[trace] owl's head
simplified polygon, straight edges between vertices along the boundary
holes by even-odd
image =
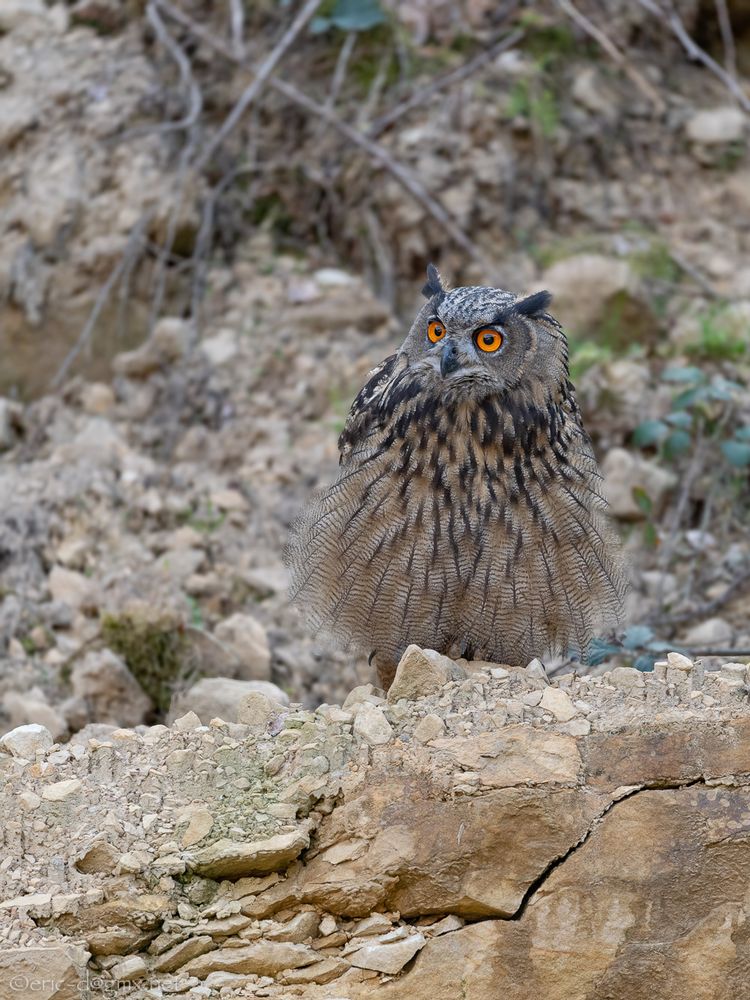
[[[538,386],[555,387],[568,381],[567,342],[560,326],[546,311],[551,299],[549,292],[542,291],[520,300],[508,291],[492,287],[470,286],[446,290],[434,265],[427,267],[428,282],[422,289],[427,301],[418,314],[401,349],[408,358],[410,366],[431,382],[438,393],[455,398],[481,398],[491,394]]]

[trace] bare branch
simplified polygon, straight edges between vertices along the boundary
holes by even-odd
[[[687,275],[702,289],[705,294],[711,298],[716,299],[723,298],[708,280],[699,270],[680,254],[670,249],[669,255],[674,262]]]
[[[50,384],[51,388],[56,389],[63,383],[72,366],[89,343],[101,313],[118,281],[128,269],[131,255],[137,252],[151,218],[151,213],[143,215],[130,234],[124,251],[99,293],[85,325],[74,346],[69,352],[58,369]]]
[[[427,102],[442,91],[472,76],[503,52],[515,46],[524,36],[524,32],[519,29],[508,35],[457,68],[433,80],[425,86],[413,92],[409,97],[375,120],[366,133],[371,138],[375,138],[390,127],[400,118],[414,109],[424,107]]]
[[[734,579],[719,596],[710,601],[686,611],[673,614],[668,614],[649,619],[649,624],[657,624],[661,626],[673,626],[706,618],[713,615],[745,590],[750,584],[750,570],[746,570]]]
[[[353,31],[348,32],[339,52],[332,78],[330,90],[326,102],[326,106],[332,108],[335,104],[343,85],[348,67],[357,39],[357,34]]]
[[[146,10],[146,15],[159,41],[177,64],[183,86],[189,95],[188,104],[188,109],[184,117],[180,121],[163,123],[158,127],[158,131],[169,131],[185,129],[190,129],[197,121],[202,110],[203,101],[201,91],[194,79],[189,59],[181,48],[167,30],[157,8],[160,0],[150,0]]]
[[[379,144],[343,121],[330,109],[308,97],[291,84],[269,75],[266,83],[293,103],[326,122],[389,171],[395,178],[473,259],[482,259],[475,244],[462,230],[456,221],[436,198],[429,194],[413,172],[398,162]],[[237,62],[236,57],[228,46],[212,36],[168,0],[159,0],[160,4],[169,15],[189,29],[204,42],[230,61]]]
[[[216,152],[239,122],[266,85],[284,55],[304,28],[314,16],[323,0],[307,0],[282,37],[260,66],[252,81],[242,94],[216,134],[212,137],[195,166],[197,171],[202,170],[210,161]],[[233,62],[238,58],[232,53]]]
[[[234,62],[238,61],[237,56],[229,46],[215,36],[169,0],[158,0],[159,6],[170,18],[186,27],[197,38],[209,47],[229,60]]]
[[[380,145],[342,120],[323,105],[315,101],[286,81],[274,76],[269,82],[270,86],[297,106],[322,119],[338,131],[351,143],[361,149],[388,171],[401,186],[426,210],[454,241],[474,259],[481,257],[476,245],[461,228],[458,223],[439,201],[426,190],[417,177],[410,169],[397,161]]]
[[[626,57],[603,31],[598,27],[569,0],[556,0],[557,6],[599,45],[604,51],[626,74],[637,88],[651,103],[658,114],[663,114],[666,109],[666,105],[657,91],[635,67],[628,61]]]
[[[736,48],[730,17],[726,0],[715,0],[715,2],[724,51],[724,56],[725,68],[727,72],[733,79],[737,79]]]
[[[244,39],[244,5],[243,0],[229,0],[230,14],[230,34],[232,42],[232,47],[237,59],[240,60],[244,59],[245,54]]]
[[[642,7],[665,24],[677,38],[685,50],[689,58],[702,63],[708,69],[721,81],[730,92],[744,111],[750,113],[750,99],[738,82],[691,38],[677,12],[673,9],[668,12],[664,11],[652,0],[636,0]],[[558,0],[559,3],[566,0]]]

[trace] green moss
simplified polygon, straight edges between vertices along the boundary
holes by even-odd
[[[172,621],[141,621],[129,616],[104,615],[101,622],[102,638],[106,645],[123,658],[133,675],[160,711],[167,712],[177,681],[185,676],[186,646],[184,631]]]

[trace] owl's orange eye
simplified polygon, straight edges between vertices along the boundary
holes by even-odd
[[[432,343],[436,343],[443,339],[446,333],[446,330],[443,324],[438,320],[431,320],[428,326],[428,338]]]
[[[502,346],[504,339],[502,334],[496,330],[491,328],[483,328],[475,334],[475,342],[477,347],[482,351],[486,353],[494,353]]]

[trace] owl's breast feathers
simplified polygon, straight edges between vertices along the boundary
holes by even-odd
[[[588,436],[583,428],[572,387],[569,382],[553,387],[525,383],[504,394],[494,394],[478,399],[446,400],[440,386],[412,371],[404,355],[392,355],[375,368],[355,399],[339,441],[340,463],[347,468],[377,466],[379,473],[385,467],[401,478],[398,485],[403,496],[405,482],[414,476],[428,479],[443,499],[457,500],[460,492],[470,501],[477,492],[485,492],[494,504],[505,498],[513,505],[526,505],[534,519],[540,513],[539,492],[544,496],[557,484],[562,491],[583,487],[599,498],[597,469]]]
[[[340,439],[341,469],[338,481],[320,495],[298,525],[290,547],[295,597],[306,606],[313,624],[334,635],[397,657],[409,641],[441,650],[463,645],[501,662],[520,662],[547,649],[585,648],[597,626],[610,627],[617,623],[624,586],[599,487],[599,473],[569,381],[556,385],[527,382],[513,390],[480,397],[450,397],[437,377],[410,366],[405,354],[395,354],[375,368],[355,400]]]

